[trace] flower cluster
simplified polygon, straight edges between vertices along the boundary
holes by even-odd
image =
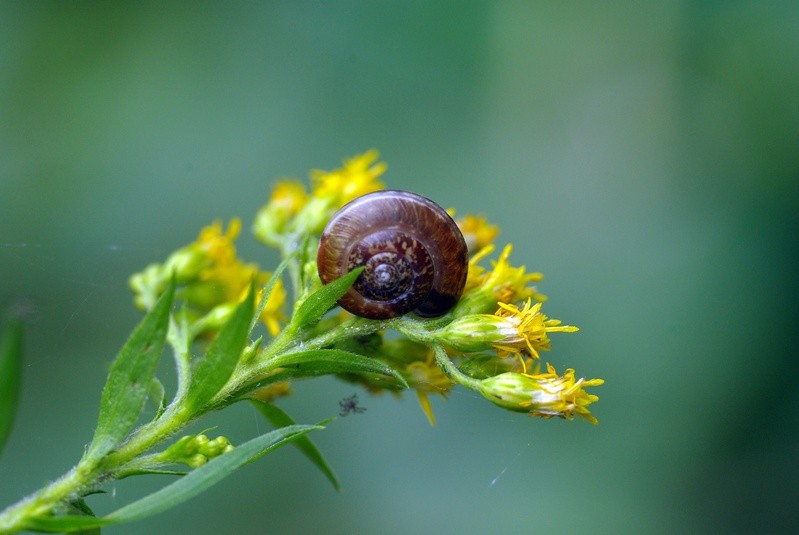
[[[293,179],[282,180],[275,185],[268,203],[263,206],[256,216],[253,228],[254,235],[264,243],[287,252],[297,245],[297,240],[304,236],[320,234],[327,222],[337,210],[350,201],[367,193],[383,189],[385,185],[378,179],[386,171],[386,164],[378,161],[378,152],[373,150],[345,162],[342,168],[328,172],[317,170],[311,172],[311,193],[307,192],[303,183]]]
[[[575,332],[579,329],[548,317],[541,310],[546,298],[534,286],[543,279],[542,274],[511,264],[512,245],[506,244],[487,268],[483,264],[494,252],[499,229],[483,216],[469,215],[454,218],[466,240],[470,256],[465,291],[453,309],[441,318],[426,320],[412,314],[388,320],[368,320],[345,313],[329,314],[306,324],[299,313],[306,298],[323,287],[316,272],[316,255],[320,234],[329,220],[343,205],[362,195],[385,188],[380,178],[387,168],[374,150],[345,161],[341,168],[331,171],[311,171],[309,191],[300,180],[284,179],[275,184],[267,203],[257,212],[252,231],[260,242],[278,249],[285,259],[296,297],[291,318],[283,312],[286,295],[278,279],[260,315],[274,341],[260,348],[254,346],[248,360],[254,368],[246,374],[252,398],[267,402],[290,393],[290,379],[303,375],[295,370],[267,365],[280,361],[282,351],[294,356],[315,349],[333,352],[324,355],[365,356],[395,372],[392,376],[368,371],[343,373],[335,366],[325,365],[343,379],[363,384],[372,393],[388,391],[397,394],[407,386],[415,390],[428,420],[435,422],[428,394],[446,395],[456,383],[473,389],[501,407],[544,418],[578,416],[596,424],[587,406],[599,399],[584,390],[602,384],[602,379],[576,379],[572,368],[559,377],[548,362],[547,373],[539,373],[541,353],[551,349],[550,334]],[[252,280],[262,288],[270,274],[238,259],[233,245],[241,224],[234,219],[225,231],[218,222],[202,230],[197,241],[173,253],[163,264],[155,264],[130,278],[139,305],[149,309],[173,275],[181,286],[180,296],[192,314],[192,331],[207,332],[219,327],[245,295]]]
[[[130,286],[134,293],[136,304],[143,309],[151,309],[171,278],[175,277],[180,289],[180,296],[186,307],[196,333],[214,331],[227,321],[236,305],[243,300],[252,282],[262,287],[272,274],[260,270],[256,264],[243,262],[237,255],[234,243],[241,230],[241,220],[233,219],[225,231],[219,220],[201,230],[196,241],[173,252],[164,263],[155,263],[130,277]],[[282,284],[278,284],[272,292],[260,316],[273,337],[280,332],[280,322],[286,319],[284,311],[285,293]]]

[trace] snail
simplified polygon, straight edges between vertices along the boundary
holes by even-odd
[[[412,311],[425,318],[443,315],[454,306],[464,289],[468,268],[467,246],[461,231],[449,215],[435,202],[414,193],[396,190],[383,190],[361,196],[347,204],[333,216],[322,234],[317,259],[319,276],[323,283],[328,283],[363,265],[365,269],[339,301],[343,308],[356,315],[372,319],[385,319],[398,316]]]

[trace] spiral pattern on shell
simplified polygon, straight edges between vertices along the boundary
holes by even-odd
[[[374,319],[385,319],[413,311],[422,316],[429,317],[442,315],[452,308],[462,294],[468,270],[468,253],[463,235],[451,217],[436,203],[417,194],[396,190],[384,190],[365,195],[352,201],[333,216],[322,234],[317,259],[319,275],[323,283],[328,283],[361,266],[366,267],[352,287],[339,301],[340,306],[356,315]]]

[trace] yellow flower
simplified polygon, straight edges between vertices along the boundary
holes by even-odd
[[[457,220],[457,224],[463,234],[465,240],[469,251],[480,251],[495,240],[500,231],[498,226],[490,224],[484,216],[468,214]]]
[[[271,194],[269,202],[260,209],[253,225],[253,231],[256,237],[268,245],[279,246],[285,235],[290,229],[290,224],[293,219],[307,203],[308,195],[303,184],[295,180],[282,180],[276,184]]]
[[[246,292],[252,279],[258,274],[258,268],[253,264],[244,264],[237,257],[234,242],[240,233],[241,223],[239,219],[232,219],[225,233],[219,220],[210,225],[202,229],[197,240],[196,245],[205,256],[207,261],[206,267],[199,272],[196,282],[204,283],[212,289],[217,303],[205,303],[207,307],[213,304],[235,302],[239,301]]]
[[[493,245],[490,244],[483,247],[470,258],[467,275],[467,279],[464,290],[466,292],[481,285],[481,284],[485,277],[485,268],[484,268],[478,264],[482,259],[495,250]]]
[[[531,282],[537,282],[543,280],[543,275],[537,272],[527,273],[525,266],[514,267],[507,261],[512,249],[512,244],[507,244],[497,261],[492,263],[494,269],[482,280],[482,286],[493,291],[498,302],[511,302],[523,300],[531,297],[539,301],[545,301],[546,297],[536,292],[535,288],[527,286]]]
[[[588,406],[598,400],[598,396],[586,393],[585,387],[603,385],[604,379],[575,379],[574,369],[567,369],[563,376],[559,377],[551,365],[547,364],[547,373],[531,375],[508,372],[481,381],[477,389],[489,400],[506,409],[522,412],[527,412],[531,415],[547,419],[555,416],[571,420],[575,414],[593,424],[598,424],[597,419],[590,413]]]
[[[406,366],[405,373],[405,377],[409,385],[416,390],[419,403],[428,420],[431,425],[435,425],[435,418],[429,398],[427,393],[436,393],[444,396],[453,386],[452,382],[435,363],[432,357],[427,361],[417,361]]]
[[[379,156],[379,152],[374,149],[345,161],[343,167],[330,172],[315,170],[310,173],[313,186],[312,191],[314,198],[330,200],[333,206],[337,209],[352,200],[367,193],[383,189],[385,185],[377,178],[384,173],[387,167],[384,162],[376,162]]]
[[[539,293],[529,283],[543,280],[543,275],[537,272],[527,273],[524,266],[514,267],[507,261],[512,249],[512,244],[507,244],[497,260],[492,262],[493,270],[488,273],[477,263],[483,258],[493,251],[493,246],[489,245],[480,250],[470,259],[464,295],[458,303],[454,312],[455,316],[473,313],[486,313],[495,308],[498,302],[506,303],[520,301],[531,298],[541,302],[546,301],[546,296]]]
[[[275,186],[271,195],[269,203],[275,211],[283,215],[288,219],[297,214],[307,201],[308,195],[303,184],[295,180],[281,180]]]
[[[271,273],[260,271],[256,264],[242,262],[237,256],[234,242],[241,230],[241,221],[233,218],[225,231],[221,222],[216,221],[201,230],[196,241],[174,252],[164,264],[155,264],[131,277],[131,286],[136,294],[136,302],[149,308],[174,272],[180,285],[180,295],[196,318],[201,318],[195,326],[197,333],[216,330],[229,318],[236,305],[246,298],[252,282],[261,287],[270,279]],[[260,317],[273,337],[280,331],[279,322],[286,319],[283,310],[286,294],[282,284],[278,281]]]
[[[588,411],[588,405],[598,400],[598,396],[586,393],[583,387],[604,385],[604,379],[583,379],[575,380],[575,370],[568,368],[562,377],[557,376],[555,369],[552,365],[547,364],[547,373],[527,376],[539,383],[539,389],[535,392],[530,400],[522,403],[522,407],[529,408],[531,416],[538,416],[546,419],[556,416],[562,418],[572,419],[574,414],[594,424],[598,423],[597,419]]]
[[[291,383],[288,381],[277,381],[279,382],[272,383],[257,390],[249,395],[253,398],[269,403],[280,397],[288,396],[292,394],[291,387]]]
[[[514,354],[525,353],[537,359],[539,358],[538,350],[549,350],[551,346],[547,333],[554,332],[577,332],[579,327],[571,326],[563,326],[559,320],[546,318],[548,317],[540,312],[541,302],[531,306],[531,301],[529,297],[523,308],[510,304],[500,302],[495,316],[502,319],[498,331],[503,334],[503,338],[493,343],[496,348],[501,351]]]
[[[223,232],[222,223],[218,220],[214,221],[212,225],[204,227],[200,232],[196,244],[207,256],[213,263],[228,263],[236,259],[236,251],[233,243],[240,233],[241,225],[241,221],[237,218],[233,218],[230,222],[228,226],[227,232]]]
[[[459,317],[439,330],[430,333],[431,339],[462,352],[477,352],[493,349],[497,350],[500,356],[514,355],[518,358],[523,371],[527,370],[524,356],[539,359],[539,351],[549,350],[551,346],[547,333],[554,332],[577,332],[579,328],[572,326],[563,326],[559,320],[549,319],[540,311],[541,302],[531,306],[529,297],[522,309],[513,304],[499,303],[499,308],[495,314],[469,314]]]

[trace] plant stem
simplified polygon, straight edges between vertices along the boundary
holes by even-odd
[[[480,381],[467,376],[460,371],[448,357],[443,347],[439,345],[433,345],[436,361],[442,369],[452,380],[469,388],[475,390],[479,390]]]
[[[55,506],[66,501],[70,497],[76,495],[81,490],[89,486],[89,482],[77,465],[61,477],[35,493],[10,506],[0,513],[0,535],[14,533],[24,529],[27,519],[45,515],[51,512]]]
[[[127,463],[177,431],[200,414],[190,415],[184,408],[173,404],[158,419],[137,429],[124,444],[92,464],[83,460],[61,477],[29,496],[10,506],[0,513],[0,535],[14,533],[25,528],[27,520],[52,513],[55,508],[79,497],[82,492],[110,478]]]

